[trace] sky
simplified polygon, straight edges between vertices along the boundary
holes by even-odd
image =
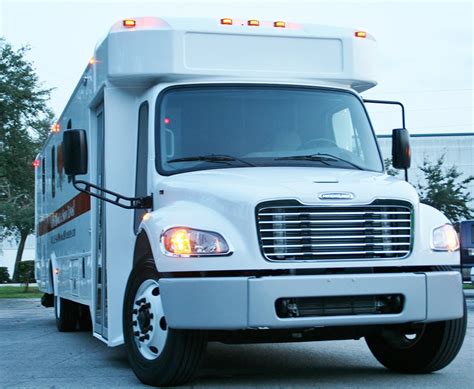
[[[52,0],[0,0],[0,34],[16,47],[28,44],[31,48],[28,58],[33,61],[43,85],[53,89],[50,105],[58,117],[61,113],[93,52],[97,42],[104,37],[112,24],[118,20],[136,16],[190,16],[246,18],[289,21],[356,28],[368,32],[376,38],[378,45],[378,86],[362,94],[364,98],[399,100],[405,104],[407,111],[407,127],[411,133],[473,132],[473,101],[474,1],[321,1],[313,0],[193,1],[186,0],[162,1],[158,0],[140,1],[98,0],[94,1]],[[384,134],[401,125],[399,112],[396,107],[368,108],[377,134]]]

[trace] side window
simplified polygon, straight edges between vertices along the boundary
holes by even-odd
[[[59,190],[62,191],[63,180],[64,176],[63,167],[63,146],[62,142],[58,144],[57,149],[57,170],[58,178],[57,182]]]
[[[45,195],[46,183],[46,170],[45,161],[45,157],[43,156],[41,160],[41,192],[43,196]]]
[[[66,129],[72,129],[72,121],[70,118],[67,123]],[[67,176],[67,182],[70,183],[72,182],[72,178],[71,176]]]
[[[55,146],[53,146],[51,150],[51,190],[52,196],[54,199],[56,192],[56,165],[55,150]]]
[[[148,150],[148,103],[145,102],[140,105],[138,116],[138,125],[137,148],[136,178],[135,197],[142,197],[148,195],[147,190],[147,172]],[[141,210],[135,210],[134,228],[136,234],[143,216],[146,212],[146,210],[139,209]]]
[[[358,153],[359,149],[359,141],[356,130],[353,126],[350,110],[346,108],[333,114],[332,119],[332,124],[334,135],[335,142],[339,148],[352,152]]]

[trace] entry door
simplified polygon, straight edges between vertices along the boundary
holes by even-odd
[[[95,283],[96,291],[95,331],[107,340],[107,330],[108,326],[107,317],[107,304],[108,300],[107,295],[106,248],[105,203],[101,200],[97,200],[96,205],[96,251],[95,256],[96,278]],[[105,159],[104,155],[105,151],[104,142],[105,121],[103,105],[100,105],[96,111],[96,162],[96,182],[99,187],[105,187],[105,168],[104,163]]]

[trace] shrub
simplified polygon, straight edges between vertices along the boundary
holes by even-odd
[[[18,276],[18,281],[23,284],[25,284],[25,293],[28,289],[29,285],[29,283],[34,282],[35,282],[34,273],[34,262],[33,260],[30,260],[26,261],[22,261],[17,263],[16,266],[16,273]]]
[[[0,283],[6,283],[10,281],[9,274],[7,267],[0,267]]]

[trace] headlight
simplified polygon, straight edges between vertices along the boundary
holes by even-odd
[[[451,224],[446,224],[434,229],[432,232],[432,249],[439,251],[455,251],[459,249],[459,242],[457,233],[454,228]]]
[[[230,250],[228,245],[224,238],[219,233],[192,229],[183,227],[177,227],[166,230],[162,235],[161,240],[162,248],[165,254],[171,256],[185,257],[196,256],[216,256],[229,254]]]

